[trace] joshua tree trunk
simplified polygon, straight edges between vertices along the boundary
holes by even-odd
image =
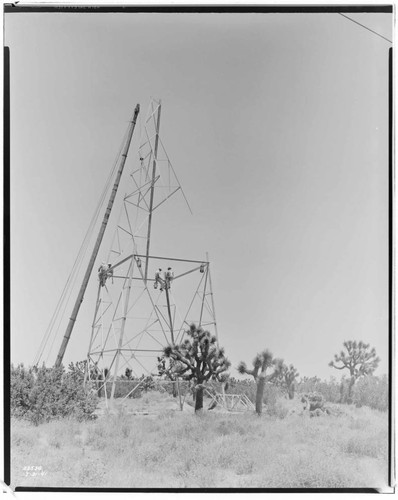
[[[294,386],[293,384],[289,386],[288,391],[288,395],[290,400],[294,399]]]
[[[352,376],[351,377],[348,388],[348,392],[347,403],[350,404],[352,403],[352,390],[355,383],[355,378],[356,377]]]
[[[343,379],[340,384],[340,398],[339,403],[344,403],[344,399],[345,385]]]
[[[262,413],[262,403],[264,390],[265,384],[265,378],[263,377],[259,377],[257,382],[256,403],[256,413],[259,415],[263,414]]]
[[[177,383],[175,380],[172,385],[172,394],[174,398],[176,398],[178,394],[177,387]]]
[[[199,387],[196,391],[195,404],[195,413],[200,412],[203,410],[203,395],[204,391],[203,387]]]

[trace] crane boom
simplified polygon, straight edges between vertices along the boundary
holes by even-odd
[[[59,367],[61,364],[78,314],[88,283],[105,231],[110,215],[122,174],[136,123],[140,107],[138,103],[135,109],[133,118],[129,125],[128,133],[125,145],[121,157],[120,165],[116,177],[104,216],[96,242],[80,289],[64,336],[55,363],[55,367]]]

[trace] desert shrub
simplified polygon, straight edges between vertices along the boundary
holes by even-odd
[[[34,374],[32,368],[25,368],[23,364],[19,364],[17,367],[11,366],[10,389],[10,395],[11,399],[10,401],[11,415],[15,417],[23,417],[29,410],[30,406],[30,402],[29,398],[35,382]]]
[[[91,386],[83,387],[83,374],[71,364],[67,373],[62,366],[58,368],[46,368],[43,364],[42,368],[26,368],[21,364],[16,367],[11,366],[11,416],[27,419],[36,425],[45,421],[49,421],[55,418],[70,416],[82,420],[90,418],[97,405],[97,397]]]
[[[385,453],[385,447],[388,439],[384,432],[370,433],[368,432],[364,434],[363,430],[353,431],[350,436],[343,438],[340,443],[340,450],[346,453],[363,457],[366,456],[376,458],[382,457]]]
[[[368,406],[368,407],[382,411],[387,411],[388,407],[388,380],[386,375],[382,376],[383,377],[371,376],[364,377],[358,380],[354,386],[353,393],[353,402],[357,407]]]
[[[88,384],[85,388],[83,384],[84,374],[74,368],[72,363],[67,373],[61,378],[60,382],[61,386],[60,390],[61,394],[61,401],[60,405],[63,405],[62,411],[59,407],[60,412],[62,412],[62,416],[72,416],[80,420],[85,420],[90,419],[97,406],[98,400],[96,392],[92,384]]]
[[[352,402],[358,407],[365,406],[385,412],[388,408],[388,379],[386,375],[380,377],[369,375],[358,379],[353,387],[352,394]],[[349,394],[350,379],[343,376],[340,382],[333,377],[328,381],[322,381],[318,377],[304,378],[298,383],[298,392],[302,393],[316,392],[322,395],[326,402],[337,403],[349,403],[351,400]]]
[[[324,380],[324,381],[317,377],[304,377],[297,385],[297,392],[301,393],[305,393],[316,392],[322,395],[327,402],[336,403],[341,402],[341,384],[333,377],[330,378],[329,381]]]
[[[306,393],[302,395],[301,402],[303,403],[303,407],[311,412],[312,412],[319,409],[323,411],[324,403],[324,398],[322,394],[320,393],[314,392],[310,392],[312,393]]]
[[[329,382],[325,381],[321,382],[318,386],[316,392],[319,392],[324,397],[325,401],[333,403],[338,403],[340,398],[340,388],[339,384],[336,380],[332,378]]]
[[[263,399],[263,403],[265,406],[265,413],[268,415],[280,418],[285,418],[288,412],[287,409],[283,403],[284,397],[284,392],[281,388],[270,383],[267,383],[264,388]],[[256,400],[256,386],[254,382],[249,385],[243,386],[241,391],[236,390],[232,393],[246,394],[253,403],[254,404]]]
[[[286,404],[286,400],[284,399],[277,399],[274,404],[267,406],[267,408],[266,413],[271,416],[281,419],[283,419],[288,415],[289,411],[289,409]]]
[[[284,396],[282,389],[272,384],[269,383],[264,386],[263,402],[267,407],[267,408],[275,405],[278,400]]]
[[[306,392],[304,393],[316,391],[316,387],[321,383],[321,379],[320,378],[315,376],[313,377],[306,377],[306,376],[301,378],[299,382],[297,384],[297,388],[300,393]]]

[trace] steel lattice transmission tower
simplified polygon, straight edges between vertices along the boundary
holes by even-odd
[[[94,372],[103,374],[102,381],[112,381],[111,397],[113,397],[117,378],[129,368],[135,376],[157,374],[157,356],[161,355],[166,344],[180,343],[188,326],[192,323],[203,326],[217,336],[217,331],[209,263],[208,258],[204,260],[188,260],[165,256],[156,256],[151,253],[151,241],[152,219],[170,198],[180,191],[185,198],[160,136],[161,101],[152,100],[145,120],[137,162],[130,173],[128,193],[124,196],[120,217],[114,235],[109,255],[110,270],[103,286],[99,283],[98,292],[87,357],[88,377]],[[168,287],[158,283],[155,289],[155,273],[159,268],[165,270],[171,266],[175,276]]]

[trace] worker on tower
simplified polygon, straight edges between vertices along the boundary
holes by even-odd
[[[163,291],[163,281],[161,277],[161,274],[162,270],[160,267],[157,272],[156,270],[155,276],[155,280],[154,287],[156,290],[158,286],[158,282],[160,285],[160,291]]]
[[[204,273],[205,264],[204,266],[203,262],[200,266],[200,273]]]
[[[102,262],[102,263],[98,270],[98,278],[102,287],[106,285],[105,284],[107,278],[108,268],[105,263],[106,262]]]
[[[107,276],[106,276],[107,278],[110,277],[112,278],[112,284],[114,283],[113,276],[113,270],[111,266],[111,263],[108,263]]]
[[[170,266],[165,274],[165,279],[166,285],[169,289],[171,283],[174,278],[174,274],[171,267]]]

